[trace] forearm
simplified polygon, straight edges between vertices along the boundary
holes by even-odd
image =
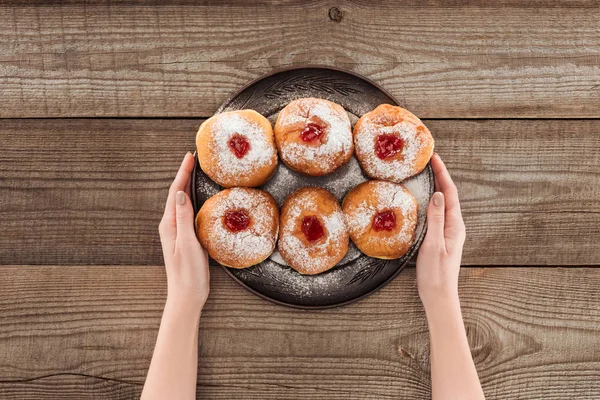
[[[430,334],[430,353],[432,388],[432,400],[458,399],[463,400],[485,399],[483,393],[471,354],[462,317],[458,296],[433,307],[426,308],[427,317]]]
[[[142,400],[165,399],[196,399],[197,368],[198,358],[198,331],[200,316],[200,309],[185,303],[168,299],[163,314],[155,348],[142,396]]]

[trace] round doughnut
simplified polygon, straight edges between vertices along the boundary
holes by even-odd
[[[271,124],[265,117],[253,110],[240,110],[217,114],[207,120],[200,126],[196,138],[196,142],[199,164],[204,173],[219,185],[226,187],[240,186],[245,187],[253,187],[262,185],[271,177],[277,165],[277,156]]]
[[[360,162],[365,173],[372,178],[386,180],[399,183],[423,170],[433,154],[434,140],[428,128],[412,113],[400,107],[383,104],[365,114],[357,121],[353,133],[357,157]]]
[[[311,275],[321,273],[334,267],[344,256],[348,249],[349,239],[343,213],[337,200],[325,189],[313,187],[307,187],[298,190],[290,195],[285,201],[281,210],[280,227],[278,249],[283,259],[294,269],[300,273]]]
[[[196,216],[196,230],[199,241],[213,259],[222,265],[234,268],[245,268],[259,263],[266,259],[273,252],[276,243],[279,225],[279,212],[275,201],[271,195],[261,190],[249,188],[233,188],[224,190],[209,198],[203,205]]]
[[[365,254],[372,257],[383,259],[396,259],[406,254],[412,245],[414,239],[417,222],[418,203],[413,196],[403,185],[384,181],[367,181],[352,189],[345,197],[342,206],[351,239],[358,248]]]
[[[321,176],[332,172],[350,160],[353,152],[353,144],[350,120],[346,111],[340,105],[323,99],[313,98],[302,98],[290,102],[279,114],[274,128],[275,140],[282,161],[291,169],[312,176]]]

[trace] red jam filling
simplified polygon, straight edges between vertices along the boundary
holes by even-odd
[[[393,211],[384,211],[376,214],[372,222],[372,226],[375,231],[382,231],[384,230],[389,231],[393,230],[396,226],[396,219],[395,215]]]
[[[314,123],[308,123],[301,133],[300,134],[302,141],[307,142],[311,142],[318,139],[322,136],[324,132],[323,128],[319,125]]]
[[[233,211],[226,211],[224,218],[224,222],[226,226],[230,231],[235,232],[239,232],[244,230],[248,227],[250,222],[250,218],[248,214],[245,210],[237,210]]]
[[[324,230],[323,226],[319,220],[316,216],[305,216],[302,221],[302,226],[301,228],[306,238],[309,242],[316,242],[324,236]]]
[[[241,159],[249,152],[250,148],[250,144],[248,140],[243,136],[236,133],[231,138],[228,143],[229,147],[236,157]]]
[[[396,154],[402,150],[404,143],[400,137],[392,135],[386,134],[382,134],[377,137],[375,143],[375,152],[378,158],[385,159],[390,157]]]

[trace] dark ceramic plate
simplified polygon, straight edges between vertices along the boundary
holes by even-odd
[[[346,304],[359,299],[384,286],[400,273],[417,251],[425,234],[425,212],[427,203],[434,190],[432,169],[429,165],[422,173],[405,182],[406,186],[418,200],[419,214],[415,242],[408,253],[398,260],[386,261],[365,256],[352,245],[344,259],[334,268],[321,274],[312,276],[301,275],[287,266],[276,251],[269,259],[255,266],[240,270],[223,267],[232,278],[247,289],[259,296],[279,304],[303,309],[327,308]],[[319,97],[338,103],[348,111],[353,125],[359,117],[383,103],[398,105],[397,101],[384,90],[368,80],[355,74],[335,69],[315,67],[303,67],[280,71],[256,80],[240,90],[220,107],[218,112],[252,108],[274,123],[280,110],[293,99],[305,97]],[[272,194],[280,206],[287,195],[303,186],[321,186],[330,191],[340,202],[349,190],[368,178],[363,175],[357,160],[353,157],[350,162],[332,174],[322,177],[309,177],[290,171],[281,161],[275,174],[262,188]],[[196,213],[206,199],[222,189],[204,174],[196,163],[191,192]]]

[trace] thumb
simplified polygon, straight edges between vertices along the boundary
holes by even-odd
[[[430,241],[430,243],[440,243],[445,249],[444,242],[444,234],[445,212],[445,200],[442,192],[435,192],[431,198],[427,210],[427,231],[425,241]]]
[[[176,213],[177,235],[178,238],[186,238],[195,237],[194,224],[194,213],[192,205],[188,195],[183,191],[178,191],[176,194]]]

